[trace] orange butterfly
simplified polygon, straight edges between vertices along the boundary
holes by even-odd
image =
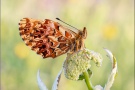
[[[36,51],[38,55],[39,54],[42,55],[43,58],[51,57],[54,58],[60,55],[67,53],[69,50],[72,53],[76,52],[83,49],[84,47],[84,39],[86,39],[87,33],[85,26],[84,29],[82,31],[75,28],[77,30],[76,32],[68,28],[63,26],[57,22],[51,21],[53,20],[46,19],[42,21],[40,20],[32,19],[28,18],[24,18],[20,20],[19,27],[20,35],[27,46],[30,46],[32,50]],[[59,20],[63,22],[63,21],[58,18],[55,19]],[[68,24],[70,26],[74,28],[74,27]]]

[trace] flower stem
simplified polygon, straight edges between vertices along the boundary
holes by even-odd
[[[89,75],[87,71],[83,73],[85,80],[85,82],[88,88],[88,90],[93,90],[93,87],[90,81],[89,80]]]

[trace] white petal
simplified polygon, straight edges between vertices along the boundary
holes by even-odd
[[[110,90],[111,87],[115,79],[115,77],[117,73],[117,62],[115,58],[111,52],[112,51],[110,51],[107,49],[104,50],[107,52],[110,59],[112,63],[112,70],[110,75],[108,79],[108,81],[105,86],[104,89],[105,90]]]
[[[107,53],[109,55],[107,55],[110,59],[112,63],[113,61],[113,55],[111,51],[105,48],[104,49]]]
[[[46,86],[42,81],[40,77],[40,71],[38,69],[37,75],[37,79],[38,85],[40,90],[48,90]]]
[[[96,85],[94,88],[94,90],[103,90],[103,87],[99,85]]]
[[[61,75],[63,69],[61,69],[56,78],[53,84],[52,89],[53,90],[58,90],[58,87]]]

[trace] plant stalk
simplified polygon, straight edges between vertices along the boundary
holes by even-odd
[[[88,72],[87,71],[83,73],[85,80],[85,82],[88,88],[88,90],[93,90],[93,87],[90,81]]]

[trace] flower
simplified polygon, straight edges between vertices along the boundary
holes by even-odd
[[[91,74],[92,76],[92,71],[90,69],[91,66],[90,63],[91,60],[94,61],[97,66],[101,66],[102,62],[102,58],[100,54],[91,50],[85,49],[78,52],[74,53],[68,53],[68,55],[63,65],[63,67],[58,74],[56,78],[52,87],[52,90],[58,90],[58,86],[59,84],[62,71],[63,69],[65,74],[65,75],[68,79],[75,80],[80,80],[85,79],[85,82],[89,90],[110,90],[110,89],[112,86],[114,82],[116,74],[117,74],[117,63],[116,59],[111,52],[107,49],[104,50],[106,51],[108,55],[107,55],[112,63],[112,71],[109,77],[107,82],[103,88],[101,85],[99,85],[93,86],[90,81],[89,77],[90,77]],[[37,77],[38,85],[40,89],[41,90],[48,90],[46,86],[42,81],[40,78],[39,72],[38,70]]]
[[[90,61],[93,60],[96,64],[97,66],[101,66],[102,62],[102,58],[100,54],[95,52],[91,50],[86,49],[82,49],[84,50],[81,50],[75,53],[68,53],[67,57],[63,65],[63,67],[66,78],[73,80],[79,80],[79,78],[83,72],[85,72],[89,69],[90,69],[91,66]]]

